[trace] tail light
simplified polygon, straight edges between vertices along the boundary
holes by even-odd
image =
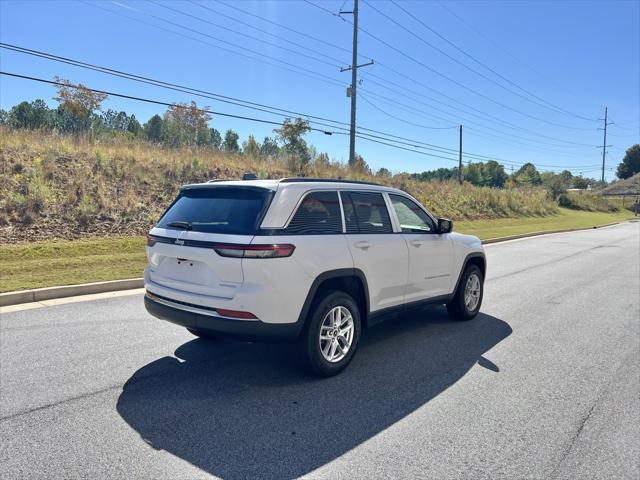
[[[151,247],[155,245],[157,243],[157,239],[153,236],[149,234],[147,234],[147,241],[146,245]]]
[[[247,258],[281,258],[291,256],[296,247],[291,244],[253,244],[249,245],[233,244],[217,244],[213,247],[217,254],[224,257]]]

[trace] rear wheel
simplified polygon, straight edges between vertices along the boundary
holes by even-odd
[[[191,328],[187,328],[188,331],[192,334],[198,337],[209,340],[218,340],[222,337],[217,336],[217,335],[202,331],[197,329]]]
[[[476,316],[480,309],[483,296],[483,284],[484,280],[482,272],[477,265],[471,264],[464,271],[461,279],[452,301],[446,305],[449,313],[454,319],[462,321],[470,320]]]
[[[303,353],[311,370],[316,374],[322,376],[333,376],[344,370],[354,357],[359,341],[361,329],[360,313],[357,304],[351,296],[341,291],[335,291],[327,294],[316,303],[310,314],[302,341]]]

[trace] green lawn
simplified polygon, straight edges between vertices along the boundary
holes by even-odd
[[[625,210],[617,213],[591,212],[571,210],[560,208],[560,214],[551,216],[539,217],[504,218],[502,219],[454,222],[454,230],[463,233],[473,234],[482,239],[496,238],[532,232],[579,228],[586,228],[625,220],[633,218],[633,213]]]
[[[56,241],[27,244],[0,246],[0,292],[117,279],[140,277],[146,262],[143,237],[117,237],[106,239],[91,239],[75,241]],[[561,213],[554,216],[455,222],[455,230],[464,233],[471,233],[483,239],[500,237],[529,232],[548,231],[569,228],[590,227],[628,219],[633,216],[629,211],[612,214],[561,209]]]

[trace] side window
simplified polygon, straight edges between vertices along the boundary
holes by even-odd
[[[381,193],[349,192],[341,194],[345,216],[346,230],[347,233],[373,234],[382,233],[393,233],[392,227],[386,204]]]
[[[286,234],[342,234],[342,222],[338,197],[337,192],[312,192],[307,195],[299,206],[288,226],[285,230]]]
[[[435,232],[436,228],[434,223],[430,216],[425,213],[416,203],[403,196],[390,194],[390,198],[396,213],[403,233],[424,233]]]

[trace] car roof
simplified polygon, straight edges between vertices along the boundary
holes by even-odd
[[[216,186],[238,186],[263,188],[271,190],[276,190],[293,187],[296,190],[309,190],[321,188],[350,188],[374,190],[389,191],[393,191],[397,189],[383,185],[370,182],[354,180],[311,178],[303,177],[299,178],[296,177],[292,178],[253,180],[212,180],[208,182],[183,185],[182,189],[201,188],[210,188]]]
[[[274,229],[283,228],[303,197],[310,191],[341,190],[396,193],[407,196],[406,192],[387,186],[373,183],[338,179],[330,179],[308,178],[288,178],[276,180],[216,180],[205,183],[185,185],[182,189],[216,188],[230,186],[244,188],[259,188],[273,191],[273,198],[262,220],[261,228],[268,229]]]

